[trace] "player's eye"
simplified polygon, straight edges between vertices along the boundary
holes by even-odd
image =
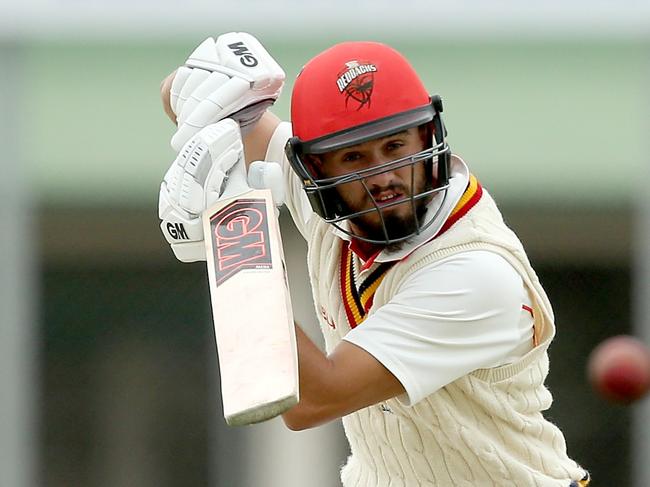
[[[395,141],[391,141],[386,144],[386,149],[389,151],[396,151],[400,149],[404,146],[404,142],[397,140],[393,140]]]
[[[358,161],[361,157],[361,154],[357,152],[348,152],[344,154],[343,153],[342,159],[341,157],[342,162],[354,162]]]

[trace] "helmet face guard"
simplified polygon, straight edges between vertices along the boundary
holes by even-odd
[[[354,238],[374,244],[389,245],[404,241],[422,232],[432,224],[438,212],[427,212],[426,206],[436,194],[442,192],[445,199],[449,183],[449,164],[451,151],[445,140],[446,131],[441,117],[442,102],[439,96],[433,95],[429,104],[346,129],[308,141],[303,141],[298,137],[289,138],[285,151],[292,168],[300,178],[312,208],[323,219]],[[423,150],[405,157],[339,176],[328,178],[324,177],[310,161],[310,157],[345,148],[404,131],[410,128],[424,126],[430,142]],[[366,182],[368,178],[406,167],[410,168],[410,181],[411,193],[408,198],[385,204],[376,201]],[[371,213],[377,213],[382,229],[382,235],[360,235],[341,225],[342,221],[353,220]],[[386,220],[383,210],[399,205],[411,205],[412,220],[404,233],[394,233]],[[351,182],[359,182],[365,190],[371,203],[369,208],[354,210],[348,207],[341,196]],[[426,180],[417,193],[416,168],[419,164],[423,166]]]
[[[291,97],[291,118],[293,133],[286,146],[286,154],[293,169],[300,179],[314,211],[322,218],[349,235],[367,242],[387,245],[407,240],[427,228],[436,218],[427,206],[439,192],[446,198],[449,175],[450,150],[445,141],[445,129],[441,118],[442,102],[439,96],[430,96],[419,76],[404,56],[389,46],[374,42],[344,42],[327,49],[306,64],[296,79]],[[425,132],[425,145],[414,149],[416,153],[385,163],[370,164],[359,170],[331,178],[325,176],[320,165],[314,163],[319,156],[396,134],[417,127]],[[394,201],[376,201],[370,188],[374,186],[371,177],[398,170],[400,175],[394,180],[412,188]],[[361,208],[351,208],[345,203],[362,195],[365,189],[366,194]],[[410,219],[403,206],[390,212],[388,208],[400,205],[410,205]]]

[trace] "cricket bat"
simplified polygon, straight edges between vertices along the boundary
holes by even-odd
[[[251,189],[247,186],[245,165],[241,160],[231,172],[226,190],[220,200],[205,211],[202,216],[207,256],[208,275],[215,334],[219,362],[224,416],[228,425],[237,426],[260,422],[275,417],[297,404],[299,397],[298,365],[295,330],[278,219],[270,189]],[[237,196],[227,197],[235,192]]]

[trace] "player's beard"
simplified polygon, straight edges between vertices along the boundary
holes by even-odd
[[[405,214],[391,212],[389,208],[382,212],[383,220],[372,212],[368,214],[350,218],[350,222],[360,231],[360,237],[381,242],[387,240],[401,240],[398,242],[392,242],[385,245],[386,250],[393,252],[401,249],[410,242],[410,238],[403,238],[409,236],[415,236],[424,223],[427,212],[427,206],[432,197],[418,198],[412,203],[409,196],[401,205],[408,205],[410,210],[414,204],[414,209]],[[414,195],[420,194],[433,188],[428,180]]]
[[[402,249],[404,245],[408,244],[411,239],[404,239],[407,236],[414,236],[418,230],[423,224],[427,211],[428,198],[422,198],[415,201],[415,215],[411,211],[409,215],[404,215],[394,214],[390,212],[383,213],[383,225],[381,219],[374,221],[369,221],[364,215],[351,218],[350,220],[360,232],[362,238],[378,241],[385,241],[387,237],[391,240],[403,239],[403,240],[386,244],[385,248],[389,251],[397,251]],[[410,204],[408,200],[402,204]]]

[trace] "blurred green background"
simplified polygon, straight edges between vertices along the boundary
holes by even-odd
[[[406,40],[378,34],[375,39],[390,43],[405,53],[421,74],[429,90],[443,95],[450,142],[456,152],[464,156],[488,187],[499,194],[501,200],[531,204],[585,204],[628,205],[638,187],[635,176],[645,161],[647,67],[648,43],[641,41],[484,41],[442,40],[420,36]],[[29,130],[25,132],[25,154],[39,197],[46,202],[83,205],[128,204],[146,205],[156,198],[160,174],[173,154],[166,141],[174,129],[160,111],[158,88],[161,79],[175,68],[197,43],[196,39],[173,43],[63,42],[32,43],[23,47],[24,111]],[[311,39],[296,44],[267,35],[260,38],[285,69],[289,82],[275,112],[287,120],[291,82],[305,61],[340,38]]]
[[[31,211],[26,219],[34,247],[27,257],[33,295],[27,300],[34,334],[26,347],[35,370],[31,406],[31,483],[1,485],[93,486],[332,486],[348,451],[338,422],[308,433],[287,433],[278,421],[241,430],[226,427],[221,417],[217,367],[204,266],[177,264],[158,230],[157,201],[159,181],[174,157],[168,141],[175,129],[160,110],[159,83],[207,34],[203,31],[170,38],[77,38],[73,35],[1,41],[0,52],[12,71],[0,77],[11,111],[5,110],[5,169],[20,163],[21,199]],[[638,249],[648,246],[639,231],[647,182],[650,41],[644,36],[535,37],[431,36],[402,28],[399,36],[385,30],[362,36],[391,43],[409,58],[432,91],[443,95],[450,144],[498,201],[507,221],[519,233],[555,307],[559,334],[552,348],[549,384],[556,400],[548,416],[566,432],[569,454],[591,471],[598,485],[636,485],[633,478],[647,452],[635,453],[633,408],[608,405],[593,394],[585,381],[584,369],[588,352],[607,335],[634,332]],[[267,31],[259,38],[285,69],[289,82],[274,111],[286,119],[291,82],[305,60],[335,42],[356,37],[322,31],[302,37]],[[281,216],[296,316],[313,337],[317,335],[303,261],[305,250],[285,213]],[[22,377],[17,375],[2,384],[8,395]],[[9,439],[0,445],[5,454],[13,449]]]

